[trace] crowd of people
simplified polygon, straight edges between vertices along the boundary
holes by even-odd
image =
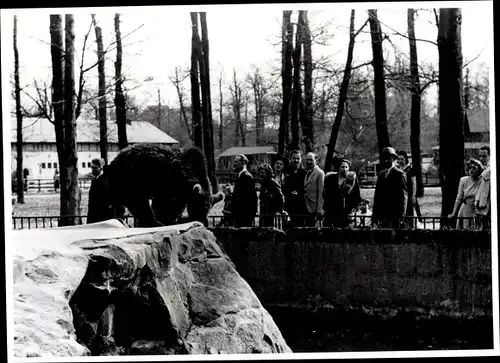
[[[415,227],[422,217],[416,194],[416,177],[406,151],[397,151],[391,147],[385,147],[382,152],[381,163],[382,171],[378,173],[373,202],[361,197],[359,181],[354,171],[350,170],[351,162],[348,158],[339,158],[335,171],[324,172],[317,164],[317,156],[313,153],[307,153],[303,164],[301,151],[292,151],[289,160],[278,155],[271,164],[259,165],[256,181],[247,168],[249,160],[245,155],[237,155],[234,159],[234,169],[237,175],[234,187],[228,184],[223,186],[225,201],[221,226],[248,227],[255,225],[255,217],[259,209],[259,226],[265,227],[304,226],[328,226],[340,228],[351,227],[373,227],[386,228]],[[489,146],[480,149],[479,160],[471,159],[467,162],[469,175],[462,178],[453,212],[448,217],[457,219],[456,228],[468,228],[479,225],[484,228],[489,228],[490,212],[490,195]]]
[[[350,227],[369,227],[388,228],[415,227],[422,218],[416,194],[416,177],[406,152],[398,151],[391,147],[385,147],[382,152],[381,163],[382,171],[378,173],[373,202],[361,197],[359,182],[355,172],[351,170],[351,161],[344,157],[338,158],[333,171],[324,172],[317,164],[317,155],[311,152],[306,154],[303,163],[301,151],[292,151],[289,159],[279,155],[273,160],[272,164],[263,164],[258,167],[258,174],[256,179],[247,168],[249,161],[245,155],[237,155],[234,159],[233,167],[237,175],[234,187],[229,184],[221,186],[225,197],[222,220],[218,226],[250,227],[255,225],[255,217],[259,211],[259,226],[282,228],[304,226],[317,226],[343,228]],[[467,163],[468,175],[461,178],[454,208],[448,219],[456,218],[456,228],[469,228],[473,227],[490,228],[490,170],[489,163],[490,149],[486,146],[479,151],[479,159],[470,159]],[[118,210],[110,204],[103,176],[104,160],[97,158],[91,161],[93,178],[90,190],[87,224],[113,218],[118,215],[123,215],[125,210]]]

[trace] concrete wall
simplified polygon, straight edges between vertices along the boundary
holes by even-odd
[[[362,307],[387,309],[396,307],[429,311],[432,307],[438,314],[491,314],[492,291],[491,270],[491,234],[486,231],[433,231],[411,230],[405,231],[316,229],[312,228],[292,229],[287,232],[260,228],[213,228],[212,230],[240,273],[252,287],[264,305],[322,307],[358,308]]]

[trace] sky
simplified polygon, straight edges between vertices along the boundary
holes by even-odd
[[[368,8],[377,8],[383,31],[388,34],[392,43],[407,55],[409,47],[408,40],[394,33],[406,34],[407,24],[406,12],[409,6],[420,10],[416,22],[416,37],[425,40],[417,42],[419,62],[433,64],[438,70],[438,52],[436,44],[437,32],[432,8],[439,6],[439,2],[400,3],[261,4],[246,5],[182,6],[154,6],[107,8],[17,9],[2,10],[2,70],[7,78],[13,71],[12,31],[14,14],[18,15],[18,45],[20,61],[20,81],[22,86],[30,84],[36,79],[50,85],[51,73],[49,13],[75,13],[76,61],[78,67],[83,52],[85,56],[84,67],[94,64],[97,58],[95,51],[95,34],[92,28],[87,43],[87,51],[82,52],[83,38],[90,28],[91,14],[95,12],[97,21],[103,30],[105,48],[114,41],[114,13],[120,12],[124,49],[123,70],[132,81],[127,85],[135,89],[131,92],[141,105],[156,104],[159,88],[162,103],[177,107],[178,99],[175,88],[169,80],[177,66],[188,68],[190,64],[191,46],[191,34],[190,11],[206,11],[210,46],[210,59],[212,91],[214,102],[218,96],[217,79],[222,72],[226,84],[230,84],[233,68],[237,71],[238,78],[244,81],[244,74],[257,65],[265,74],[280,66],[280,42],[282,10],[308,10],[311,29],[325,28],[330,35],[325,45],[313,45],[313,58],[323,56],[342,67],[346,60],[350,11],[356,8],[356,30],[366,21]],[[493,50],[493,22],[492,1],[461,1],[448,3],[462,8],[462,49],[465,62],[475,59],[470,65],[472,73],[482,64],[489,64]],[[356,40],[354,55],[354,65],[370,61],[372,57],[368,24]],[[110,51],[107,56],[106,71],[108,77],[114,75],[115,51]],[[86,74],[88,84],[97,84],[97,67]],[[383,47],[391,54],[391,46],[386,40]],[[189,77],[184,84],[186,95],[189,90]]]

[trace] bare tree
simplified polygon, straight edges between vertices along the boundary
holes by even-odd
[[[416,41],[415,32],[415,9],[408,9],[407,15],[408,31],[410,54],[411,91],[412,95],[411,104],[411,115],[410,119],[411,129],[410,139],[412,159],[412,166],[416,179],[416,194],[418,197],[422,197],[424,193],[424,188],[422,174],[422,162],[420,148],[421,96],[421,89],[418,62]]]
[[[23,117],[21,107],[21,97],[19,73],[19,56],[17,44],[17,16],[14,14],[13,37],[14,59],[14,71],[15,93],[16,115],[17,124],[16,157],[16,163],[17,167],[16,171],[17,185],[17,203],[24,204],[24,186],[23,163]]]
[[[200,43],[198,27],[198,12],[190,12],[192,27],[192,40],[191,63],[191,69],[190,73],[191,85],[192,115],[193,141],[194,145],[202,149],[203,147],[202,120],[202,113],[201,108],[199,76],[197,50]]]
[[[283,11],[282,38],[282,94],[283,96],[282,101],[279,132],[278,153],[284,154],[285,150],[285,146],[288,142],[289,109],[292,95],[292,63],[293,41],[293,25],[291,22],[291,17],[292,11]]]
[[[241,138],[242,147],[246,145],[246,140],[244,130],[242,123],[241,112],[242,99],[241,101],[242,93],[242,88],[240,83],[238,82],[235,69],[233,69],[233,84],[230,89],[232,96],[232,104],[235,123],[235,146],[238,146]]]
[[[383,41],[381,29],[377,14],[377,10],[372,9],[368,11],[372,46],[374,77],[375,101],[375,114],[378,144],[379,154],[381,158],[382,150],[385,147],[391,146],[389,136],[387,124],[386,98],[385,83],[384,61],[383,56],[383,48],[382,43]]]
[[[127,133],[127,113],[126,102],[123,90],[122,60],[122,41],[120,29],[120,14],[116,13],[114,19],[114,24],[117,48],[115,66],[115,99],[116,117],[118,140],[118,144],[120,149],[126,148],[128,146]]]
[[[98,112],[99,118],[100,140],[100,146],[101,158],[104,159],[106,166],[108,162],[108,155],[107,151],[108,147],[108,142],[107,138],[108,134],[107,125],[107,108],[106,93],[105,70],[105,58],[102,35],[102,28],[96,23],[95,14],[92,14],[92,19],[94,26],[96,38],[98,65]]]
[[[464,172],[464,110],[462,94],[462,67],[461,24],[461,9],[457,8],[440,9],[439,18],[438,43],[439,59],[439,104],[440,108],[439,155],[439,170],[442,192],[442,208],[441,215],[446,216],[452,212],[460,179]]]
[[[312,107],[314,91],[313,88],[312,75],[313,71],[312,46],[311,34],[307,17],[307,11],[301,11],[302,15],[302,19],[299,15],[299,22],[301,18],[303,22],[303,28],[302,30],[304,39],[303,43],[304,51],[304,88],[303,107],[301,119],[302,134],[306,152],[310,152],[314,151],[314,139],[313,116],[313,111]]]
[[[221,153],[223,150],[223,103],[222,82],[222,70],[218,81],[220,99],[219,108],[219,117],[220,121],[219,128],[219,149]]]
[[[356,32],[354,28],[355,24],[355,9],[351,10],[350,23],[348,53],[342,81],[340,88],[337,110],[329,141],[325,162],[325,170],[330,170],[337,140],[340,128],[344,114],[345,104],[347,100],[349,86],[351,75],[355,39],[359,33],[363,30],[367,23],[366,21],[361,28]]]
[[[255,122],[256,146],[260,145],[261,141],[261,136],[263,131],[264,121],[263,115],[264,99],[267,89],[264,84],[264,80],[260,72],[260,69],[256,67],[253,72],[247,75],[247,82],[253,90],[253,95],[255,111]]]
[[[179,67],[175,67],[175,76],[168,79],[172,82],[176,89],[179,100],[180,114],[179,112],[180,122],[180,127],[182,124],[182,120],[184,120],[184,124],[187,130],[189,137],[192,141],[192,134],[191,130],[186,113],[186,109],[184,103],[184,93],[182,87],[182,83],[187,77],[187,75],[181,78],[180,71]]]

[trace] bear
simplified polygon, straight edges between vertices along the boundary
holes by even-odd
[[[186,150],[172,149],[161,144],[139,143],[123,148],[107,167],[105,172],[107,184],[114,204],[124,206],[132,213],[141,227],[155,227],[175,224],[187,206],[188,217],[187,221],[198,221],[207,225],[208,220],[207,216],[212,206],[224,198],[223,192],[212,194],[212,187],[208,177],[206,157],[198,147],[191,147]]]

